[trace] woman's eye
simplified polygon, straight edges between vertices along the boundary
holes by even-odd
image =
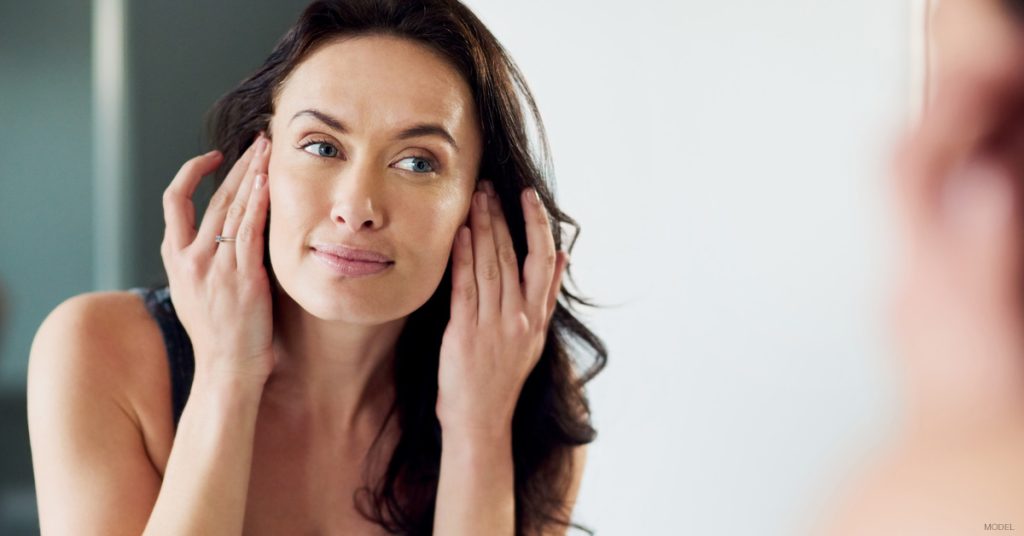
[[[317,156],[332,158],[337,156],[338,152],[337,148],[325,142],[312,142],[303,146],[303,150]]]
[[[430,173],[436,170],[429,160],[421,157],[407,157],[399,161],[400,163],[411,160],[415,162],[409,167],[405,169],[420,173]]]

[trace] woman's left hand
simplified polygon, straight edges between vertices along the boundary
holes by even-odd
[[[499,202],[489,181],[479,181],[484,185],[474,195],[469,219],[472,229],[461,227],[453,243],[451,317],[441,343],[436,412],[444,430],[460,433],[494,435],[510,434],[513,414],[523,383],[540,358],[568,259],[566,251],[556,251],[548,216],[531,187],[521,193],[528,246],[528,254],[524,263],[524,281],[520,283],[516,252]]]

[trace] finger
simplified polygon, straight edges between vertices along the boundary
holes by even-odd
[[[557,303],[557,299],[561,291],[562,285],[562,281],[568,262],[568,254],[562,250],[557,253],[557,259],[554,279],[547,299],[545,311],[546,313],[544,318],[546,323],[550,322]]]
[[[241,222],[245,215],[253,183],[257,174],[266,173],[265,165],[269,142],[261,137],[257,142],[255,150],[249,165],[244,174],[235,199],[229,208],[222,227],[219,233],[226,237],[233,237],[237,240],[232,244],[217,244],[214,239],[213,243],[217,246],[216,256],[224,261],[229,268],[236,268],[238,232]]]
[[[218,246],[214,239],[216,235],[221,233],[230,205],[235,199],[252,160],[256,144],[252,143],[233,166],[211,199],[205,212],[196,240],[197,247],[211,253]]]
[[[452,278],[451,321],[457,325],[470,326],[475,326],[477,321],[478,303],[478,294],[474,268],[473,248],[470,230],[464,225],[460,225],[453,245]]]
[[[493,235],[493,228],[488,207],[488,201],[486,193],[480,189],[474,193],[471,217],[475,274],[479,296],[477,318],[479,324],[491,324],[496,322],[500,309],[501,276],[496,253]]]
[[[263,268],[264,236],[264,228],[269,200],[269,190],[266,185],[267,174],[261,171],[254,180],[250,193],[245,215],[237,233],[237,239],[235,245],[239,273],[246,274],[258,273]]]
[[[528,188],[521,192],[528,245],[528,254],[524,264],[524,275],[527,301],[526,308],[530,309],[536,318],[544,314],[555,268],[557,258],[552,231],[547,213],[537,197],[533,188]]]
[[[203,155],[192,158],[184,164],[164,192],[162,201],[165,221],[165,240],[173,249],[180,250],[190,245],[196,236],[195,221],[195,208],[192,197],[202,177],[212,172],[221,162],[223,155],[217,151],[212,151]]]
[[[489,208],[498,261],[501,274],[501,308],[502,314],[508,316],[521,313],[524,299],[519,275],[518,260],[515,249],[502,208],[500,199],[496,194],[492,183],[486,180],[482,182],[488,196]]]

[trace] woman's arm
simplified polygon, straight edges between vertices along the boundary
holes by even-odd
[[[440,475],[434,525],[434,534],[440,536],[479,534],[515,535],[514,471],[510,427],[497,432],[485,434],[468,432],[444,431]],[[569,517],[576,501],[586,460],[586,444],[574,448],[571,478],[564,501],[564,516]],[[543,536],[560,536],[566,533],[567,529],[555,526],[543,532]]]
[[[184,164],[162,196],[167,227],[161,249],[176,314],[187,331],[195,352],[195,376],[189,398],[182,414],[160,492],[145,534],[241,534],[243,529],[257,415],[264,385],[276,362],[272,348],[273,327],[269,281],[263,264],[264,252],[263,234],[269,203],[267,173],[270,145],[262,131],[243,157],[237,160],[215,194],[197,232],[191,197],[203,176],[214,171],[224,158],[217,150],[194,158]],[[214,238],[219,232],[238,240],[221,247]]]
[[[201,375],[198,370],[190,395],[181,417],[159,495],[145,531],[144,535],[212,534],[223,535],[242,534],[252,457],[256,421],[263,385],[252,381]]]
[[[490,534],[497,536],[514,534],[515,504],[511,430],[510,426],[488,433],[448,430],[442,429],[442,451],[438,492],[434,523],[434,535],[441,536]]]

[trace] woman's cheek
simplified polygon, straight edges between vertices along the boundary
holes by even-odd
[[[284,222],[299,222],[304,215],[308,218],[311,210],[315,210],[317,197],[314,192],[308,192],[299,187],[301,183],[288,174],[280,173],[272,175],[268,183],[271,207],[276,221],[280,224]]]
[[[464,201],[457,195],[446,195],[432,205],[431,209],[420,215],[422,221],[431,221],[430,225],[422,228],[434,230],[429,236],[422,237],[425,243],[434,242],[433,249],[441,257],[447,260],[450,256],[456,233],[459,227],[467,222],[470,210],[468,201]]]

